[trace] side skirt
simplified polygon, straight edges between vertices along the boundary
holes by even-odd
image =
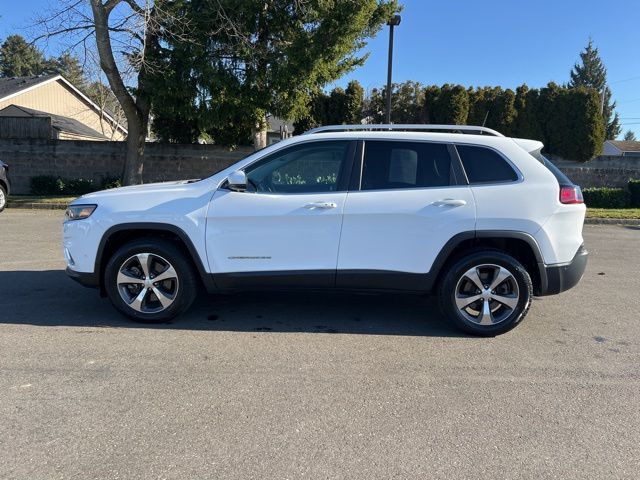
[[[426,293],[431,283],[429,274],[419,274],[390,271],[370,270],[347,270],[343,271],[327,270],[316,270],[312,271],[273,271],[220,273],[210,275],[220,291],[257,290],[276,290],[323,289],[353,291],[409,292],[416,293]]]

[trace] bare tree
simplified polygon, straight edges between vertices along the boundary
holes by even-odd
[[[110,88],[118,102],[127,121],[128,135],[126,141],[126,153],[122,179],[125,185],[142,183],[143,159],[151,105],[148,93],[148,78],[157,66],[153,64],[151,52],[158,47],[158,38],[161,28],[163,35],[172,34],[186,38],[186,25],[177,18],[173,17],[154,0],[64,0],[58,3],[53,11],[35,22],[36,41],[49,39],[54,36],[67,36],[70,40],[70,48],[83,51],[85,58],[96,50],[100,67],[106,78]],[[175,32],[168,32],[166,25],[171,25]]]

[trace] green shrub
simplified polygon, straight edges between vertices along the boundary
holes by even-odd
[[[120,177],[112,176],[107,176],[102,178],[100,185],[101,189],[109,189],[118,188],[122,186],[122,183]]]
[[[630,205],[636,208],[640,208],[640,179],[631,179],[628,184],[628,189],[630,193]]]
[[[99,184],[91,180],[79,178],[73,179],[69,179],[48,175],[36,176],[31,178],[31,194],[44,196],[53,195],[75,195],[79,196],[99,190],[120,187],[121,185],[120,179],[116,177],[104,177]]]
[[[30,190],[33,195],[61,195],[64,188],[64,181],[59,177],[48,175],[41,175],[39,176],[35,176],[31,178]]]
[[[601,187],[599,188],[589,188],[584,190],[583,192],[585,203],[588,207],[597,208],[625,208],[629,207],[630,201],[630,194],[626,189],[618,188]]]
[[[66,195],[83,195],[95,191],[99,189],[93,182],[92,180],[87,180],[79,178],[80,179],[69,179],[63,180],[64,186],[61,192]]]

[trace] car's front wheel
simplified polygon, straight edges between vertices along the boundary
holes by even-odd
[[[454,263],[446,273],[440,287],[439,298],[441,310],[457,327],[468,333],[486,336],[491,336],[503,333],[513,328],[524,319],[531,305],[533,287],[530,276],[522,264],[511,256],[499,251],[488,250],[475,252],[465,256]]]
[[[124,245],[110,258],[105,270],[105,289],[110,300],[116,309],[128,317],[137,321],[148,322],[166,321],[186,311],[195,299],[198,287],[196,274],[191,263],[180,248],[168,241],[148,238],[137,240]]]

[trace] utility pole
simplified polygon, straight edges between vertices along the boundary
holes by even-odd
[[[388,73],[387,77],[386,98],[386,123],[389,124],[391,123],[391,99],[392,77],[392,69],[393,47],[394,31],[394,27],[399,25],[401,21],[401,15],[396,15],[387,22],[390,28],[389,42],[388,63]]]

